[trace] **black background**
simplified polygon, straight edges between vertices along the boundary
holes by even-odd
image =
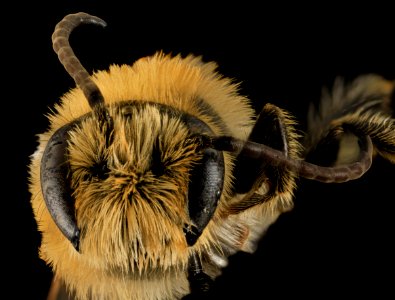
[[[5,197],[3,248],[6,252],[5,258],[7,285],[15,296],[28,292],[29,299],[45,299],[51,276],[50,269],[37,257],[40,238],[29,204],[30,198],[27,188],[27,168],[29,157],[37,146],[36,135],[46,130],[48,123],[44,116],[61,95],[75,85],[53,53],[50,38],[55,25],[65,14],[83,11],[99,16],[109,24],[106,29],[90,26],[79,27],[71,37],[72,46],[88,71],[106,69],[111,63],[130,64],[139,58],[162,50],[166,53],[202,55],[204,61],[217,61],[219,73],[241,82],[241,93],[251,98],[258,111],[266,101],[291,111],[299,121],[299,129],[304,129],[308,103],[319,101],[322,86],[331,86],[336,76],[343,76],[348,80],[365,73],[378,73],[389,79],[395,79],[394,19],[390,14],[390,7],[356,7],[348,8],[334,4],[320,7],[282,4],[275,8],[266,6],[225,4],[218,8],[202,3],[176,5],[168,3],[139,5],[131,1],[129,6],[121,6],[114,1],[108,1],[104,4],[91,1],[57,1],[56,4],[33,4],[4,9],[3,13],[11,17],[3,27],[3,63],[6,80],[2,90],[7,91],[2,101],[3,143],[3,168]],[[373,296],[376,300],[382,295],[393,296],[394,245],[392,245],[394,224],[393,212],[394,200],[393,190],[395,167],[378,158],[370,171],[357,181],[343,184],[323,184],[299,179],[295,199],[295,210],[283,215],[262,240],[256,253],[252,255],[240,253],[230,259],[230,265],[217,280],[212,292],[213,296],[234,299],[239,292],[246,299],[273,299],[293,297],[322,298],[326,296],[345,297]]]

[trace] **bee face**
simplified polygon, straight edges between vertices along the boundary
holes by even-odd
[[[72,175],[71,184],[75,201],[76,221],[81,231],[81,252],[91,253],[91,259],[105,263],[109,261],[114,265],[118,265],[123,268],[134,268],[133,263],[139,268],[157,268],[158,264],[167,267],[175,262],[183,264],[187,262],[188,251],[184,231],[192,225],[189,217],[188,204],[188,193],[191,175],[202,159],[198,141],[193,135],[187,123],[183,122],[178,111],[151,103],[131,102],[113,106],[109,110],[113,123],[111,142],[106,143],[105,136],[99,127],[100,122],[93,116],[85,119],[70,135],[68,156]],[[174,256],[174,261],[164,260],[170,256]]]

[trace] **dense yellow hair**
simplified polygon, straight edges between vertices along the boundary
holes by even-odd
[[[49,138],[59,128],[90,112],[90,108],[81,90],[76,88],[65,94],[50,116],[50,131],[40,135],[40,147],[33,156],[30,170],[31,178],[32,207],[43,237],[40,253],[42,259],[52,266],[56,275],[67,283],[68,288],[75,290],[79,298],[100,297],[104,299],[157,299],[177,297],[187,293],[189,288],[185,272],[190,251],[197,252],[201,256],[211,249],[222,250],[218,238],[222,232],[216,228],[223,222],[216,214],[194,247],[188,248],[182,230],[183,223],[188,223],[186,211],[186,197],[188,185],[188,171],[198,158],[196,144],[189,137],[188,128],[178,120],[162,113],[157,106],[144,104],[159,103],[189,114],[207,123],[215,135],[229,135],[242,139],[246,139],[253,123],[254,113],[247,99],[238,93],[238,85],[216,73],[216,63],[203,63],[201,59],[193,56],[172,57],[159,53],[151,57],[140,59],[132,66],[111,66],[108,71],[99,71],[91,77],[102,92],[114,121],[114,143],[107,149],[97,121],[94,116],[85,119],[71,134],[69,142],[69,162],[71,167],[77,222],[82,231],[81,242],[81,253],[77,252],[57,228],[46,207],[40,188],[39,168],[42,155]],[[150,175],[147,153],[151,153],[155,142],[159,138],[161,142],[161,152],[168,156],[170,174],[158,180]],[[87,169],[103,156],[119,174],[99,183],[94,180],[86,180]],[[232,180],[232,156],[224,153],[225,165],[224,191],[217,212],[221,211],[230,197]],[[240,246],[247,233],[245,225],[235,220],[234,226],[221,231]],[[125,117],[125,113],[111,105],[130,101],[142,104],[140,109],[130,106],[125,106],[132,117]]]

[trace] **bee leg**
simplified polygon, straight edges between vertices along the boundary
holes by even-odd
[[[202,299],[209,291],[213,283],[212,278],[206,274],[203,270],[202,265],[196,254],[193,254],[189,260],[188,273],[188,279],[190,286],[190,294],[184,297],[183,300]]]
[[[340,164],[352,160],[354,153],[358,154],[358,143],[352,141],[364,136],[369,136],[375,148],[375,152],[395,164],[395,121],[391,107],[395,92],[395,81],[389,81],[377,75],[366,75],[358,77],[352,82],[347,84],[339,77],[335,82],[332,92],[325,91],[318,107],[311,106],[308,116],[308,130],[303,142],[305,151],[304,158],[309,161],[327,164]],[[322,157],[331,158],[326,161],[321,161]]]

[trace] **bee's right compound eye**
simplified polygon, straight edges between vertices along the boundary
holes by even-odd
[[[189,186],[188,197],[188,207],[190,219],[195,226],[193,231],[187,234],[187,242],[189,246],[193,246],[211,219],[214,214],[223,189],[224,177],[224,160],[222,152],[214,149],[205,149],[200,163],[196,165],[192,172],[191,179]]]

